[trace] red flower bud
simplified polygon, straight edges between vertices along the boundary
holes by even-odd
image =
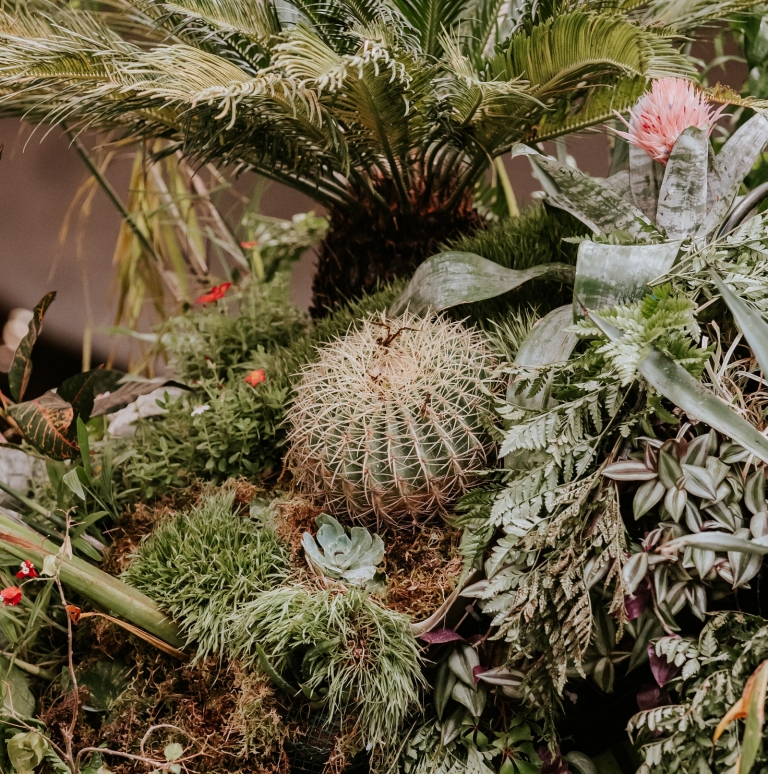
[[[11,586],[1,590],[0,593],[0,597],[2,597],[2,601],[4,606],[10,605],[16,607],[20,602],[23,595],[22,590],[16,586]]]
[[[225,282],[218,286],[214,286],[208,293],[200,296],[196,301],[197,304],[207,304],[222,299],[228,290],[233,284],[229,282]]]

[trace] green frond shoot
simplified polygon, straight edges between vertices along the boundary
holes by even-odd
[[[233,650],[237,656],[258,662],[257,645],[262,649],[271,665],[291,685],[299,685],[309,700],[321,701],[331,719],[356,721],[358,742],[363,746],[370,745],[374,756],[390,753],[407,714],[416,707],[423,685],[418,647],[407,616],[385,608],[366,592],[357,588],[317,590],[296,585],[265,592],[232,613],[229,623],[234,641]]]

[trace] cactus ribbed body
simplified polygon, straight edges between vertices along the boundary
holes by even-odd
[[[323,348],[319,361],[306,368],[288,416],[291,425],[288,464],[300,489],[322,499],[327,510],[365,523],[394,524],[422,521],[436,513],[441,513],[472,483],[479,468],[484,467],[493,444],[485,428],[492,405],[495,382],[491,373],[495,363],[484,336],[475,330],[441,317],[422,319],[406,315],[392,320],[371,318],[362,322],[357,330]]]

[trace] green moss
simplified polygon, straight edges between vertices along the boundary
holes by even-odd
[[[149,596],[178,621],[189,640],[197,643],[199,657],[221,653],[229,639],[226,620],[231,611],[252,600],[260,593],[283,583],[290,574],[289,549],[277,536],[273,527],[233,507],[234,491],[221,490],[217,493],[204,496],[200,504],[160,525],[142,544],[138,555],[124,575],[129,583]]]
[[[588,228],[568,213],[539,204],[526,208],[519,217],[499,220],[485,229],[451,243],[447,249],[475,253],[508,268],[525,269],[535,265],[557,262],[576,264],[577,246],[562,240],[567,237],[589,234]],[[491,320],[502,321],[510,311],[533,307],[544,313],[572,301],[572,287],[545,280],[535,280],[497,298],[459,307],[455,313],[487,328]]]

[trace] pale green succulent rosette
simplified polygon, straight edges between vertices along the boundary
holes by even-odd
[[[383,560],[385,552],[384,543],[379,535],[373,535],[363,527],[352,527],[348,535],[346,529],[334,518],[326,514],[320,514],[315,521],[319,529],[315,538],[309,533],[303,533],[302,544],[308,561],[313,569],[321,575],[327,578],[365,587],[369,590],[383,589],[383,577],[376,569]]]

